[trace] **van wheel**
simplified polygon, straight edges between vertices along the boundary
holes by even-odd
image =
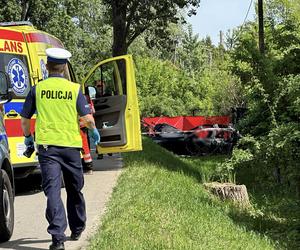
[[[0,242],[8,241],[10,238],[13,232],[14,224],[14,196],[11,183],[9,178],[7,174],[4,170],[1,170],[0,191]]]

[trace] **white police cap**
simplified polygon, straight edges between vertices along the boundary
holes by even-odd
[[[67,63],[68,59],[73,55],[70,52],[64,49],[60,48],[48,48],[47,50],[46,48],[47,61],[49,62],[53,62],[59,64],[63,64]]]

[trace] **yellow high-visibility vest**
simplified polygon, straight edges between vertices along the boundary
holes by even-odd
[[[51,77],[36,84],[36,101],[37,115],[35,129],[36,143],[39,145],[47,145],[71,147],[75,147],[82,148],[82,140],[80,134],[77,109],[76,106],[80,85],[59,77]]]

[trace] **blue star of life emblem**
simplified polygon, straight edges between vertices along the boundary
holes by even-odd
[[[28,73],[26,68],[23,62],[20,60],[16,58],[14,58],[10,60],[8,64],[8,72],[7,72],[9,75],[11,80],[13,91],[17,94],[23,94],[26,90],[28,86],[29,82],[28,77]]]
[[[40,64],[43,81],[44,80],[47,78],[48,78],[48,71],[46,67],[46,65],[43,59],[41,59]]]

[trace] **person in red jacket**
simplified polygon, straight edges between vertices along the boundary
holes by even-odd
[[[88,130],[86,126],[82,120],[81,119],[79,120],[80,124],[80,133],[82,140],[82,151],[83,162],[82,160],[83,169],[84,173],[88,174],[92,174],[93,172],[93,162],[92,160],[88,136]],[[94,106],[92,101],[89,95],[85,95],[85,97],[90,107],[91,113],[94,114],[95,112]]]

